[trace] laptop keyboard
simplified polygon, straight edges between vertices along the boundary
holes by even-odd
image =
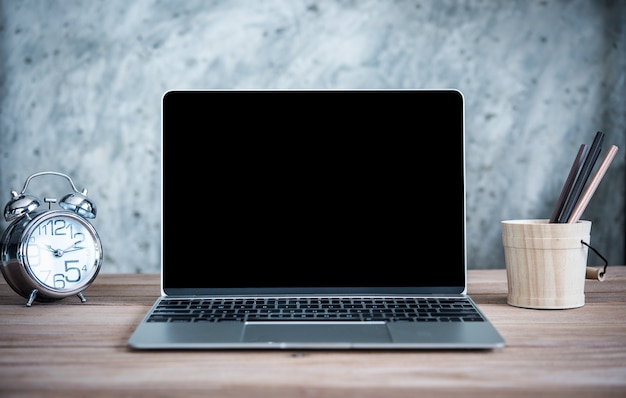
[[[313,298],[307,297],[287,298],[230,298],[208,299],[162,299],[148,318],[147,322],[207,322],[240,321],[244,322],[277,320],[284,321],[397,321],[420,322],[478,322],[485,321],[470,300],[459,298],[397,298],[393,297],[373,298],[340,297],[328,298]]]

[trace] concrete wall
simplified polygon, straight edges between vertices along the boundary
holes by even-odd
[[[10,199],[10,190],[21,190],[26,178],[35,171],[52,170],[70,174],[79,189],[87,188],[99,211],[95,224],[106,248],[102,272],[159,272],[160,245],[159,155],[160,99],[165,90],[179,88],[459,88],[466,97],[468,212],[468,260],[470,268],[503,268],[504,264],[499,222],[508,218],[549,218],[579,144],[590,143],[597,129],[606,132],[605,148],[614,143],[621,149],[582,218],[593,221],[592,244],[613,264],[625,264],[625,250],[626,57],[626,2],[594,0],[384,1],[265,0],[261,1],[49,0],[0,0],[0,205]],[[67,194],[67,182],[41,178],[31,182],[33,194]],[[590,265],[601,264],[591,253]],[[0,219],[0,232],[9,225]]]

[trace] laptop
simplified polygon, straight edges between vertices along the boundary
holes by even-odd
[[[504,339],[467,294],[464,133],[464,97],[459,90],[256,90],[171,90],[162,95],[162,237],[161,294],[128,339],[128,346],[135,350],[207,349],[492,349],[504,346]]]

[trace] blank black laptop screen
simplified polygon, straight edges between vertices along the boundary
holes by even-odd
[[[196,90],[167,92],[162,98],[162,216],[163,286],[167,294],[250,291],[287,287],[297,292],[352,288],[356,292],[379,291],[383,288],[402,287],[409,293],[435,287],[458,292],[465,284],[464,106],[462,94],[453,90],[428,91],[420,90]]]

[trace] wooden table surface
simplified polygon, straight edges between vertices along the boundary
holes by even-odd
[[[506,304],[507,287],[505,270],[469,270],[469,293],[506,339],[506,348],[489,351],[200,351],[137,352],[130,350],[125,343],[159,293],[159,275],[135,274],[101,274],[85,294],[88,300],[84,305],[75,296],[47,304],[35,303],[29,308],[24,306],[25,301],[0,280],[0,397],[184,397],[399,397],[444,396],[461,398],[474,397],[626,397],[626,266],[609,266],[605,281],[586,280],[586,306],[567,310],[535,310],[512,307]]]

